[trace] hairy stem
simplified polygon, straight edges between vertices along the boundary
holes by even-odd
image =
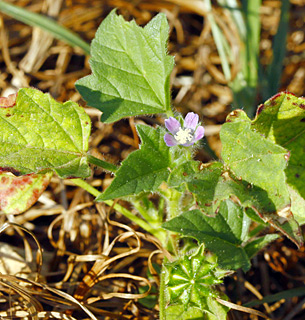
[[[149,224],[140,218],[135,215],[130,211],[124,207],[116,203],[115,202],[115,205],[113,200],[104,200],[106,201],[102,201],[109,206],[113,206],[114,209],[119,212],[132,221],[141,227],[141,228],[150,233],[159,239],[163,242],[165,233],[162,229],[158,229],[154,228]],[[100,193],[100,192],[85,181],[81,179],[71,179],[71,180],[75,185],[80,187],[84,189],[91,194],[96,197],[101,194]]]
[[[165,305],[166,305],[165,296],[165,269],[163,263],[160,275],[160,279],[159,296],[159,319],[162,320],[166,320]],[[164,261],[163,262],[164,264]]]

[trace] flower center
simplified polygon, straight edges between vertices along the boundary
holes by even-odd
[[[184,144],[189,142],[193,139],[192,130],[188,128],[180,128],[178,132],[174,135],[174,137],[179,144]]]

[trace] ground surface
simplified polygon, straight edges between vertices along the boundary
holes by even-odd
[[[72,184],[69,180],[61,181],[57,178],[52,178],[52,182],[38,203],[24,214],[13,217],[0,216],[1,225],[8,219],[31,230],[43,249],[42,277],[35,279],[36,264],[31,261],[31,253],[36,251],[36,244],[29,235],[24,242],[20,229],[9,228],[1,234],[2,252],[9,253],[16,252],[19,263],[5,261],[5,267],[0,263],[2,278],[0,277],[1,292],[0,301],[0,319],[25,319],[26,313],[34,314],[37,310],[39,319],[47,319],[52,310],[54,319],[90,319],[90,311],[99,319],[158,319],[158,305],[149,307],[138,302],[138,288],[148,284],[136,276],[147,278],[148,260],[161,264],[161,254],[150,255],[158,248],[157,244],[137,227],[105,205],[94,203],[92,197]],[[223,75],[217,51],[201,1],[183,0],[156,1],[126,0],[69,0],[37,1],[15,0],[10,2],[36,12],[47,13],[78,34],[86,41],[91,41],[100,22],[114,8],[128,20],[134,18],[138,24],[145,25],[157,12],[166,12],[171,29],[169,47],[169,53],[175,56],[176,63],[172,76],[173,105],[183,114],[193,111],[199,114],[206,128],[207,140],[214,153],[219,156],[220,146],[218,132],[232,106],[232,94]],[[90,73],[88,58],[79,48],[72,48],[62,41],[56,40],[41,31],[21,23],[5,15],[0,15],[0,96],[5,96],[23,87],[33,86],[51,94],[58,101],[72,100],[85,105],[74,86],[76,80]],[[252,269],[246,274],[239,272],[226,280],[224,289],[232,302],[243,304],[257,298],[290,289],[304,286],[305,274],[305,249],[298,250],[287,240],[281,239],[271,245],[254,259]],[[301,0],[291,0],[290,27],[287,43],[287,51],[279,90],[288,90],[299,96],[305,95],[305,3]],[[138,141],[134,134],[133,120],[119,122],[113,125],[106,125],[99,122],[100,112],[87,107],[93,126],[90,147],[93,155],[100,156],[113,163],[117,163],[138,147]],[[272,56],[271,46],[279,18],[281,1],[264,1],[261,10],[262,23],[260,60],[263,65],[268,65]],[[278,303],[256,307],[274,319],[305,319],[304,296],[283,300]],[[101,190],[109,185],[111,176],[96,169],[89,181]],[[95,266],[91,273],[99,274],[100,280],[95,286],[85,276],[99,257],[101,263]],[[213,158],[212,152],[207,149],[196,156],[205,162]],[[241,312],[230,313],[231,319],[257,319]],[[224,30],[229,23],[223,10],[215,6],[215,13],[224,21]],[[21,280],[13,277],[19,268],[25,268]],[[139,120],[152,124],[161,120],[143,117]],[[24,281],[38,281],[41,285],[37,284],[23,288]],[[149,278],[155,289],[158,280],[155,276]],[[76,300],[83,302],[87,309],[82,311]],[[121,277],[109,278],[112,273],[123,273]],[[140,232],[137,238],[131,231],[131,227]],[[257,96],[257,103],[263,102]]]

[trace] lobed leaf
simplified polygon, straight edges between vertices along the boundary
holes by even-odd
[[[0,135],[0,169],[3,171],[10,171],[17,175],[21,175],[49,171],[55,171],[61,178],[74,177],[86,177],[90,175],[90,170],[87,160],[88,141],[90,133],[91,127],[90,119],[82,108],[75,103],[70,101],[62,104],[51,98],[49,94],[45,94],[35,89],[29,88],[19,89],[15,104],[10,103],[10,106],[0,107],[0,124],[1,128]]]
[[[201,164],[196,161],[188,161],[177,167],[171,172],[168,182],[171,187],[176,187],[180,184],[185,183],[188,189],[195,197],[197,204],[202,211],[210,215],[213,215],[217,212],[221,202],[234,196],[242,206],[246,208],[254,208],[257,213],[257,211],[263,213],[274,212],[275,209],[268,196],[267,192],[261,188],[257,187],[245,180],[238,178],[226,167],[222,163],[217,162],[206,164]]]
[[[289,150],[290,156],[288,165],[285,171],[287,178],[287,182],[291,188],[292,208],[293,213],[302,223],[305,218],[305,209],[303,205],[305,194],[305,186],[304,182],[305,176],[305,151],[304,147],[305,143],[305,98],[298,98],[292,94],[287,92],[283,92],[274,96],[259,107],[257,112],[256,117],[252,123],[252,129],[264,135],[269,140]]]
[[[302,245],[303,241],[297,221],[293,217],[291,210],[291,204],[290,193],[286,179],[287,167],[290,154],[288,150],[283,148],[287,144],[276,144],[279,142],[272,139],[267,139],[255,126],[251,126],[251,121],[242,110],[236,110],[228,116],[227,121],[223,126],[220,135],[223,144],[222,157],[225,163],[239,180],[249,182],[252,189],[252,195],[258,199],[259,206],[252,207],[256,212],[264,221],[269,223],[282,232],[298,245]],[[265,120],[264,128],[270,131],[273,116]],[[288,128],[293,131],[292,127]]]
[[[113,122],[125,117],[146,114],[164,113],[170,106],[170,99],[169,78],[174,62],[173,56],[168,56],[166,47],[169,29],[165,14],[159,14],[143,28],[139,27],[134,21],[127,22],[113,10],[101,24],[91,45],[91,56],[90,63],[92,70],[92,74],[77,81],[75,86],[90,106],[100,109],[103,113],[101,119],[105,122]]]
[[[159,126],[157,129],[144,125],[138,125],[137,130],[142,142],[140,149],[132,153],[124,160],[113,181],[106,191],[96,198],[97,201],[102,201],[130,195],[135,195],[144,191],[155,192],[162,182],[167,180],[169,173],[168,167],[171,165],[170,151],[163,140],[164,132]]]
[[[203,242],[208,249],[217,255],[219,264],[221,268],[236,270],[240,268],[246,271],[251,267],[249,256],[241,245],[244,241],[249,228],[250,220],[239,205],[236,204],[229,200],[222,202],[220,206],[219,211],[215,217],[211,217],[204,214],[198,210],[194,210],[185,212],[169,221],[165,222],[162,226],[170,231],[177,232],[183,235],[192,237],[201,242]]]
[[[289,156],[287,150],[280,146],[266,139],[260,134],[251,130],[251,121],[242,110],[237,110],[228,115],[227,122],[222,127],[220,135],[223,146],[221,155],[225,164],[229,166],[231,170],[239,179],[244,180],[256,187],[266,191],[269,203],[264,203],[265,210],[261,214],[271,213],[278,211],[290,206],[290,198],[286,182],[285,170]]]
[[[284,210],[277,212],[275,205],[271,199],[268,192],[264,189],[235,176],[229,169],[219,162],[204,164],[194,161],[188,161],[175,168],[171,173],[168,180],[169,186],[174,187],[181,190],[184,183],[187,188],[194,196],[198,207],[206,214],[211,215],[215,215],[218,211],[222,201],[233,198],[241,206],[246,210],[247,216],[255,216],[258,222],[262,220],[272,225],[288,237],[299,246],[302,242],[302,237],[299,231],[298,225],[289,212],[290,206],[284,207]]]

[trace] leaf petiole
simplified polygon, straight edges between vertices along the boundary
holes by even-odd
[[[139,226],[146,231],[150,233],[156,237],[161,241],[164,241],[166,232],[160,228],[156,229],[146,222],[132,213],[132,212],[117,203],[115,203],[115,205],[113,200],[104,200],[106,201],[102,201],[109,206],[113,206],[113,209],[119,212]],[[77,186],[82,188],[91,194],[96,197],[100,195],[101,194],[100,192],[85,181],[81,179],[71,179],[72,182]]]
[[[106,170],[114,173],[115,172],[119,169],[119,167],[115,165],[97,158],[91,155],[87,155],[88,162],[94,165],[98,166]]]

